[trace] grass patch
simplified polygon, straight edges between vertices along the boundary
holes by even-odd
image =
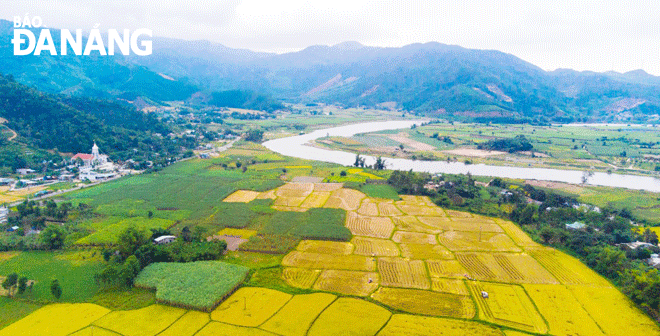
[[[172,226],[174,222],[170,220],[158,218],[130,217],[122,220],[116,223],[109,225],[90,235],[80,239],[75,243],[81,245],[107,245],[116,243],[120,234],[128,228],[133,227],[144,230],[145,234],[150,235],[150,229],[155,229],[159,228],[166,229]]]
[[[123,289],[125,288],[117,289],[110,289],[99,291],[95,296],[91,298],[90,302],[94,303],[112,310],[129,310],[143,308],[156,303],[155,291],[151,290],[133,287],[135,288]]]
[[[370,197],[386,199],[399,200],[401,199],[396,191],[392,186],[385,184],[366,184],[358,189]]]
[[[277,235],[286,235],[298,237],[304,239],[350,241],[352,236],[350,232],[344,225],[346,216],[346,212],[340,209],[318,208],[314,208],[304,212],[278,212],[273,215],[270,222],[263,228],[262,232],[266,234]]]
[[[94,279],[94,274],[101,271],[104,263],[97,261],[88,261],[84,262],[63,258],[61,253],[43,252],[24,252],[17,256],[0,264],[0,275],[6,275],[16,271],[20,276],[25,276],[36,281],[32,289],[17,297],[42,302],[46,302],[55,300],[50,291],[50,284],[53,279],[58,279],[63,291],[62,296],[59,301],[70,302],[85,302],[95,295],[99,288]]]
[[[140,272],[135,282],[136,286],[156,289],[156,299],[160,302],[182,307],[208,311],[212,309],[218,304],[239,285],[244,281],[248,273],[249,269],[245,267],[216,261],[199,261],[188,263],[156,263],[148,266]]]

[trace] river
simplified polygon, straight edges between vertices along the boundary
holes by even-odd
[[[386,169],[434,173],[464,174],[469,173],[476,176],[482,176],[562,182],[574,184],[581,184],[586,177],[586,184],[600,186],[617,187],[655,192],[660,192],[660,179],[654,177],[593,172],[590,176],[585,176],[585,171],[543,168],[515,167],[480,164],[465,164],[460,162],[424,161],[395,158],[386,158]],[[356,154],[340,151],[318,148],[306,145],[311,141],[326,136],[339,136],[348,137],[361,133],[367,133],[385,130],[404,129],[423,122],[419,120],[415,121],[390,121],[361,123],[318,130],[306,134],[267,141],[263,145],[273,151],[288,156],[305,159],[334,163],[350,167],[355,161]],[[375,157],[369,156],[364,156],[367,165],[372,165],[375,161]]]

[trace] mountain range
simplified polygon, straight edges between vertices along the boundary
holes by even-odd
[[[277,54],[230,48],[217,43],[153,37],[153,54],[146,56],[84,57],[60,56],[15,56],[8,54],[11,44],[3,42],[0,46],[0,72],[13,75],[19,81],[46,91],[68,94],[118,97],[129,100],[144,97],[154,101],[185,100],[197,92],[242,90],[262,93],[286,102],[299,103],[327,103],[350,107],[357,106],[397,108],[432,117],[454,117],[511,122],[628,121],[647,121],[660,115],[660,78],[638,70],[625,73],[609,72],[580,72],[568,69],[546,71],[513,55],[493,50],[476,50],[433,42],[394,48],[371,47],[355,42],[346,42],[331,46],[311,46],[297,52]],[[0,38],[5,39],[11,34],[9,21],[0,21]]]

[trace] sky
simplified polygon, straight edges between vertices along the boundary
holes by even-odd
[[[369,46],[393,47],[432,41],[478,49],[493,49],[512,54],[546,70],[565,68],[579,70],[623,72],[640,69],[660,77],[660,1],[560,0],[460,0],[454,1],[432,0],[325,0],[321,1],[203,0],[191,1],[169,0],[136,1],[54,0],[11,0],[0,7],[0,17],[11,21],[14,16],[40,16],[47,27],[89,30],[98,24],[102,32],[108,29],[151,29],[154,35],[190,40],[204,39],[231,47],[280,53],[300,50],[311,45],[332,45],[346,41],[356,41]]]

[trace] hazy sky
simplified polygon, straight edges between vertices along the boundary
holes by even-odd
[[[0,17],[11,20],[15,15],[39,15],[48,27],[90,30],[97,22],[102,31],[112,28],[150,28],[155,35],[185,39],[205,39],[236,48],[278,52],[295,51],[314,44],[330,45],[351,40],[374,46],[400,46],[412,43],[433,41],[480,49],[494,49],[513,54],[544,69],[571,68],[578,70],[608,71],[613,70],[622,72],[641,68],[652,74],[660,75],[660,1],[598,1],[578,0],[478,1],[470,0],[450,1],[432,0],[388,1],[342,0],[309,1],[243,0],[213,1],[158,0],[144,1],[45,0],[41,1],[9,0],[0,7]]]

